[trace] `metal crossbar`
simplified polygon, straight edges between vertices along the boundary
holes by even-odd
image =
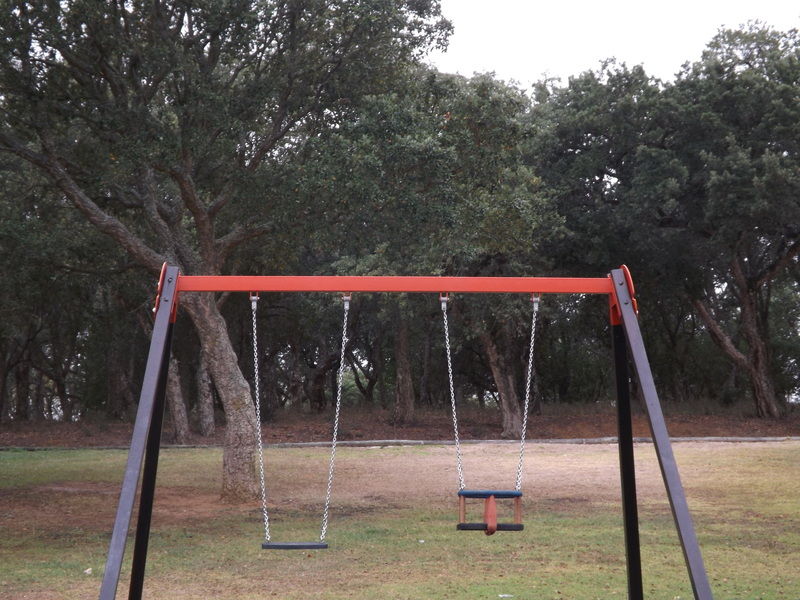
[[[417,276],[181,276],[178,282],[178,292],[216,291],[221,292],[384,292],[514,293],[613,294],[613,285],[609,278],[519,277],[439,277]]]

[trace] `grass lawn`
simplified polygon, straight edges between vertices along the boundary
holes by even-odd
[[[614,445],[529,444],[524,481],[525,531],[487,536],[477,532],[456,532],[455,467],[452,447],[340,448],[327,551],[260,551],[262,531],[258,505],[231,506],[218,502],[222,453],[218,449],[162,450],[145,590],[146,599],[254,599],[258,598],[391,599],[455,598],[600,599],[627,597],[616,450]],[[769,443],[681,443],[674,446],[716,600],[800,600],[800,442]],[[0,595],[4,600],[93,598],[98,594],[126,453],[100,450],[0,451]],[[636,445],[645,596],[657,600],[689,599],[692,594],[652,446]],[[274,540],[315,540],[318,536],[327,457],[324,448],[267,450],[267,472]],[[513,487],[515,447],[487,443],[464,448],[467,487]],[[117,597],[127,597],[125,569]]]

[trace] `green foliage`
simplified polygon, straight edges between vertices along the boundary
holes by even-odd
[[[438,15],[438,2],[384,0],[365,2],[277,2],[273,1],[111,4],[87,0],[63,3],[13,2],[0,18],[2,65],[0,81],[3,97],[2,146],[46,172],[93,224],[116,239],[138,261],[157,271],[162,258],[179,262],[185,272],[213,272],[221,270],[230,251],[243,241],[295,222],[293,210],[279,199],[287,192],[281,173],[306,140],[336,124],[350,112],[349,105],[363,94],[386,90],[394,72],[432,46],[444,44],[450,25]]]
[[[713,262],[720,249],[742,253],[754,264],[754,272],[775,261],[798,234],[795,230],[800,218],[798,165],[800,101],[800,40],[796,31],[781,33],[755,25],[743,31],[723,31],[714,39],[700,61],[687,68],[666,92],[667,102],[677,109],[664,116],[671,121],[671,135],[667,145],[675,160],[682,162],[686,174],[678,191],[675,217],[699,237],[706,238],[706,265],[720,269]]]
[[[579,74],[564,84],[542,81],[530,95],[487,74],[468,78],[437,72],[419,63],[428,48],[445,45],[450,28],[435,0],[227,1],[105,3],[88,0],[58,2],[6,2],[0,14],[0,147],[5,151],[0,173],[0,255],[3,364],[2,416],[14,415],[19,391],[41,383],[47,398],[71,397],[80,416],[97,410],[124,419],[132,404],[115,400],[139,379],[147,308],[152,270],[168,259],[187,273],[320,274],[547,275],[596,276],[623,262],[634,272],[642,307],[642,323],[660,390],[666,398],[688,403],[700,398],[729,403],[755,393],[749,366],[760,363],[780,402],[800,388],[796,303],[800,230],[800,37],[755,24],[717,34],[698,61],[687,65],[674,83],[659,82],[641,69],[607,61],[599,71]],[[265,415],[282,405],[327,407],[338,362],[341,307],[335,296],[263,296],[259,316]],[[369,403],[390,404],[395,381],[395,324],[408,323],[419,402],[442,406],[447,394],[439,309],[433,298],[365,296],[354,298],[348,382]],[[543,401],[610,400],[605,305],[592,298],[546,299],[543,304],[536,361],[539,390]],[[457,384],[465,396],[483,400],[498,392],[486,359],[485,336],[497,343],[521,391],[530,311],[528,299],[484,297],[454,298],[451,312]],[[231,297],[221,302],[243,372],[252,378],[249,302]],[[198,359],[195,337],[187,334],[175,347],[190,392]],[[25,384],[22,362],[40,379]]]
[[[293,269],[303,264],[303,249],[292,247],[300,232],[296,206],[284,200],[294,185],[286,180],[306,142],[352,116],[352,105],[366,94],[383,93],[390,88],[393,76],[432,47],[444,45],[450,29],[435,0],[344,2],[258,0],[241,2],[108,3],[79,0],[65,3],[10,1],[0,13],[0,86],[3,117],[0,123],[0,148],[19,157],[59,193],[39,199],[68,199],[89,222],[120,245],[138,263],[155,272],[165,260],[179,264],[184,273],[210,273],[239,269],[246,253],[227,265],[231,252],[246,241],[272,231],[266,270]]]
[[[656,353],[666,360],[656,362],[660,380],[678,382],[688,375],[685,358],[695,355],[713,368],[700,375],[689,375],[697,389],[723,391],[724,368],[703,345],[702,331],[710,331],[727,356],[751,379],[758,414],[775,414],[763,404],[775,393],[759,384],[785,368],[774,360],[767,323],[773,289],[786,284],[775,279],[796,266],[800,242],[799,172],[800,48],[797,31],[777,32],[755,24],[741,31],[721,31],[698,62],[687,66],[674,84],[663,84],[648,77],[642,70],[609,63],[598,73],[586,73],[571,79],[566,87],[539,85],[534,116],[541,124],[528,156],[552,191],[571,234],[550,248],[561,268],[580,275],[608,264],[627,263],[636,275],[643,304],[645,333]],[[696,302],[712,307],[695,320]],[[782,385],[777,395],[785,399],[788,389]]]
[[[58,199],[41,179],[34,177],[16,161],[9,161],[2,172],[0,196],[0,270],[4,283],[0,296],[3,319],[0,325],[3,363],[0,367],[2,378],[0,414],[35,419],[80,418],[89,410],[104,404],[107,398],[107,381],[102,377],[115,334],[126,339],[137,326],[119,305],[129,299],[142,273],[133,271],[110,240],[85,227],[76,211]],[[110,276],[111,271],[119,288],[114,290]]]

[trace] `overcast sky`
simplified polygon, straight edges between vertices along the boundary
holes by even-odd
[[[796,0],[676,0],[656,2],[637,0],[572,1],[568,0],[441,0],[442,12],[453,22],[454,30],[447,53],[434,53],[429,60],[440,70],[470,76],[475,72],[494,71],[500,79],[516,81],[525,87],[547,75],[564,79],[589,69],[596,69],[602,59],[613,57],[630,65],[643,64],[647,72],[662,79],[671,79],[684,62],[698,59],[706,44],[721,27],[736,27],[756,18],[778,29],[800,28],[800,3]]]

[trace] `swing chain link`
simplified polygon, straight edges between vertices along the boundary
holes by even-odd
[[[539,308],[539,294],[532,294],[532,301],[533,307],[532,312],[530,341],[527,368],[526,385],[520,443],[519,458],[516,475],[516,491],[521,491],[522,481],[522,475],[529,410],[533,368],[533,359],[535,340],[535,333],[536,321]]]
[[[440,294],[440,300],[443,317],[448,373],[450,398],[451,402],[452,416],[457,463],[457,472],[460,490],[465,489],[462,457],[458,427],[452,363],[447,308],[449,300],[449,296],[445,294]]]
[[[327,532],[328,527],[329,513],[332,491],[339,424],[345,363],[345,353],[348,340],[347,335],[347,327],[351,296],[345,295],[342,297],[344,309],[342,331],[342,340],[339,366],[337,376],[337,392],[335,408],[334,422],[327,485],[320,536],[320,542],[324,542]]]
[[[267,506],[262,435],[261,427],[260,382],[258,352],[257,323],[257,305],[259,298],[257,294],[250,293],[250,297],[252,312],[253,346],[254,370],[254,391],[256,416],[257,444],[259,458],[258,462],[259,470],[261,500],[261,504],[264,526],[264,533],[265,541],[269,542],[271,538],[268,511]]]

